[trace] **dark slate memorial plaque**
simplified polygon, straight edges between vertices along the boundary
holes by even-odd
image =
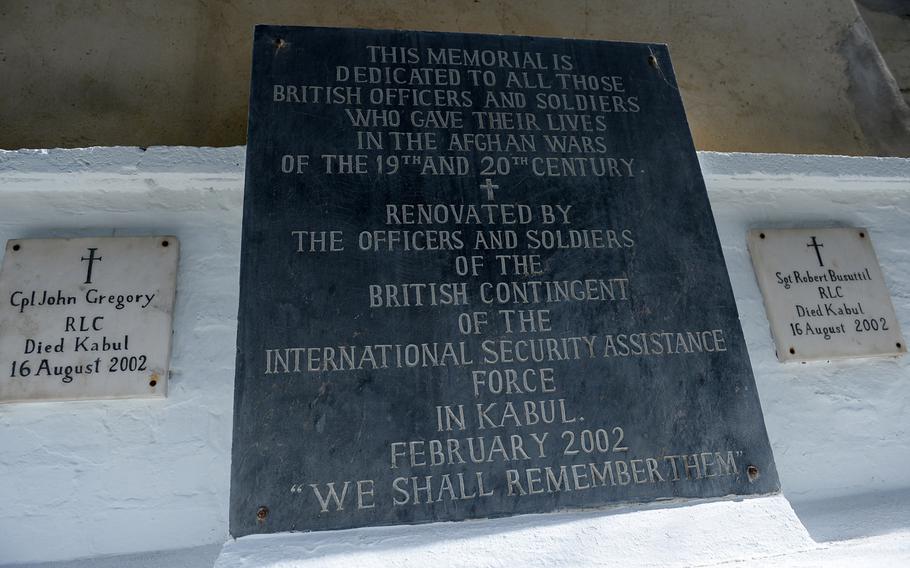
[[[618,503],[775,492],[780,487],[722,253],[667,48],[659,45],[480,35],[258,26],[255,34],[245,188],[230,522],[232,535],[494,517]]]

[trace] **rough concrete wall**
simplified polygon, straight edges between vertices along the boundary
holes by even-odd
[[[840,47],[853,33],[859,14],[851,0],[808,0],[800,2],[704,0],[677,3],[660,0],[396,0],[327,2],[320,0],[258,2],[253,0],[222,2],[83,0],[7,0],[0,5],[0,148],[176,144],[223,146],[244,143],[252,27],[255,23],[424,29],[669,43],[697,147],[704,150],[908,156],[906,124],[882,128],[896,111],[879,67],[863,71],[876,87],[869,96],[853,97],[849,59]]]
[[[0,404],[0,565],[218,544],[226,540],[243,167],[243,149],[155,148],[97,148],[88,150],[0,152],[0,245],[12,237],[175,234],[181,241],[174,343],[168,399]],[[910,330],[910,159],[896,159],[704,154],[700,155],[785,495],[799,508],[800,503],[860,494],[910,490],[910,358],[789,365],[777,363],[762,303],[745,246],[746,229],[760,225],[855,225],[869,227],[902,330]],[[212,551],[200,548],[190,554],[203,558]],[[858,524],[855,506],[848,522]]]
[[[893,75],[906,102],[910,105],[910,3],[906,0],[857,0],[857,4],[863,19],[871,31],[877,46],[889,69]]]
[[[910,108],[902,95],[898,84],[877,47],[872,33],[864,20],[860,18],[855,21],[839,46],[839,51],[847,62],[847,74],[849,81],[847,95],[853,104],[860,127],[876,155],[910,155],[910,136],[905,136],[910,130]]]

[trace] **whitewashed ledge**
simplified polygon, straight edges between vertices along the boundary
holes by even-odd
[[[423,568],[441,566],[448,568],[494,568],[644,566],[707,566],[772,558],[819,550],[783,495],[711,501],[691,505],[665,504],[521,516],[454,523],[450,522],[408,526],[374,527],[337,531],[248,536],[226,542],[214,568]]]
[[[796,367],[778,364],[745,242],[746,231],[753,227],[868,226],[903,330],[910,328],[910,160],[898,158],[699,153],[743,327],[784,492],[806,529],[799,527],[783,496],[703,502],[689,506],[636,507],[470,522],[258,537],[227,543],[233,377],[244,148],[117,148],[0,151],[0,244],[11,238],[175,234],[182,239],[171,391],[165,401],[107,401],[6,405],[0,415],[0,540],[0,564],[5,568],[210,568],[218,555],[219,567],[372,566],[471,567],[703,566],[910,567],[910,357],[808,364]]]

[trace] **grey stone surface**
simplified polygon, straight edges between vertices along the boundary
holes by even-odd
[[[779,484],[723,258],[666,46],[480,35],[259,26],[255,39],[244,213],[230,518],[232,535],[490,517],[616,503],[775,492]],[[395,110],[367,127],[354,127],[352,113]],[[493,129],[489,120],[493,101],[512,103]],[[384,84],[385,69],[401,69],[395,84]],[[463,149],[471,135],[488,146]],[[481,80],[496,86],[473,85],[471,70]],[[426,125],[428,117],[448,124]]]

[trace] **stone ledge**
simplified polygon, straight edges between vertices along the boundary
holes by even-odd
[[[797,517],[786,498],[781,495],[731,500],[700,501],[695,504],[652,505],[522,516],[451,523],[363,528],[347,530],[248,536],[225,543],[215,568],[365,568],[393,566],[400,568],[520,567],[671,566],[705,566],[813,551],[818,548]]]

